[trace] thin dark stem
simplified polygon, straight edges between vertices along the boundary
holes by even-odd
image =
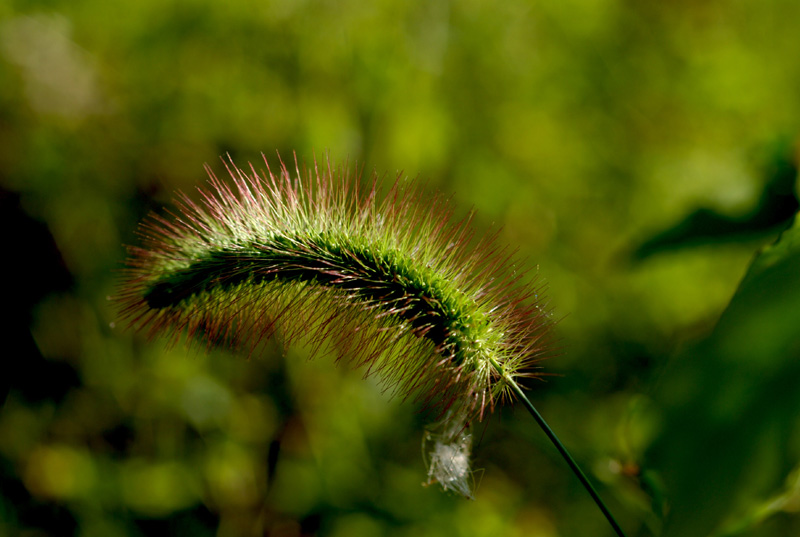
[[[503,377],[534,418],[540,427],[551,441],[595,502],[614,530],[619,537],[625,537],[625,535],[613,516],[604,503],[591,483],[566,448],[541,415],[536,409],[516,382],[506,374],[502,367],[493,359],[491,359],[492,364]]]

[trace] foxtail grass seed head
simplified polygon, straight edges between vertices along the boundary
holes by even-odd
[[[517,269],[513,255],[496,243],[496,235],[475,239],[470,216],[454,222],[450,205],[439,196],[425,203],[416,184],[398,176],[381,195],[382,180],[375,174],[362,186],[357,173],[328,161],[305,170],[296,163],[291,173],[282,161],[274,172],[265,158],[266,172],[258,173],[251,164],[246,172],[229,160],[225,164],[232,181],[221,181],[208,166],[209,186],[198,190],[196,199],[181,194],[174,215],[152,215],[139,227],[143,245],[129,248],[128,266],[117,298],[123,318],[132,326],[152,337],[162,333],[174,339],[184,335],[253,354],[264,340],[279,332],[286,344],[297,342],[308,346],[312,354],[330,353],[365,369],[365,374],[378,373],[388,391],[422,402],[443,418],[437,429],[426,434],[429,480],[470,498],[469,425],[492,411],[496,402],[512,396],[508,381],[537,376],[536,363],[549,353],[550,315],[542,306],[533,280]]]

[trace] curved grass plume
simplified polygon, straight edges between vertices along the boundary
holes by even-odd
[[[326,350],[380,375],[387,388],[421,400],[443,412],[454,406],[470,420],[480,419],[510,388],[488,360],[492,356],[512,378],[535,374],[534,363],[546,353],[549,316],[536,301],[537,293],[490,236],[475,242],[468,220],[451,223],[451,210],[441,198],[423,207],[414,184],[397,178],[383,197],[376,175],[364,192],[346,168],[331,165],[291,175],[283,163],[277,173],[269,171],[262,177],[251,166],[249,175],[229,161],[232,186],[218,179],[207,166],[211,189],[199,189],[200,203],[182,195],[174,217],[151,216],[141,227],[144,246],[130,248],[126,281],[119,296],[124,317],[151,336],[162,333],[199,335],[209,343],[251,350],[278,330],[287,343],[300,339],[315,351]]]
[[[208,165],[209,187],[199,189],[199,202],[181,195],[175,215],[150,217],[141,225],[142,246],[129,248],[128,269],[117,300],[128,323],[150,335],[195,336],[209,343],[254,352],[262,341],[278,333],[285,342],[309,345],[313,354],[330,353],[365,369],[365,374],[378,373],[388,390],[437,410],[443,421],[425,436],[430,481],[471,498],[469,425],[488,414],[499,400],[523,396],[517,380],[537,375],[536,363],[550,352],[551,317],[541,303],[535,281],[517,268],[512,254],[497,244],[495,236],[475,237],[470,224],[471,216],[454,222],[450,205],[440,197],[423,204],[418,187],[400,176],[385,186],[374,173],[366,188],[359,187],[358,175],[329,161],[305,171],[296,163],[292,174],[282,161],[278,169],[259,173],[252,165],[245,172],[228,159],[229,182],[218,179]]]

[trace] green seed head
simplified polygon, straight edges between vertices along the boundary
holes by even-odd
[[[379,374],[393,392],[423,401],[463,429],[494,407],[495,402],[509,395],[507,379],[537,375],[535,364],[549,353],[550,315],[542,307],[534,284],[514,269],[513,256],[498,246],[493,235],[475,241],[469,218],[453,223],[449,204],[438,197],[425,204],[414,184],[397,177],[383,197],[376,174],[364,189],[346,167],[326,166],[290,174],[282,162],[279,171],[258,174],[252,165],[248,174],[230,162],[226,164],[233,185],[220,181],[208,167],[210,187],[199,190],[199,202],[182,195],[174,217],[151,216],[142,226],[143,246],[129,249],[128,269],[117,300],[128,323],[152,336],[160,333],[196,336],[214,345],[226,345],[250,352],[279,329],[285,341],[309,345],[314,353],[326,347],[340,357]],[[469,445],[458,430],[448,427],[448,437],[462,448]],[[504,376],[491,363],[500,364]],[[448,453],[445,446],[435,453]]]

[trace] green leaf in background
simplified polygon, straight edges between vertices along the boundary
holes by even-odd
[[[778,515],[796,505],[797,488],[790,486],[788,494],[795,494],[794,505],[782,492],[790,473],[800,462],[800,446],[795,432],[800,414],[800,219],[775,243],[763,249],[755,258],[735,295],[710,337],[676,357],[668,366],[656,396],[664,411],[663,435],[654,442],[649,454],[649,464],[660,471],[665,483],[668,508],[666,534],[679,536],[708,535],[713,533],[755,535],[767,524],[782,527],[792,535],[790,528],[796,528],[796,520]]]

